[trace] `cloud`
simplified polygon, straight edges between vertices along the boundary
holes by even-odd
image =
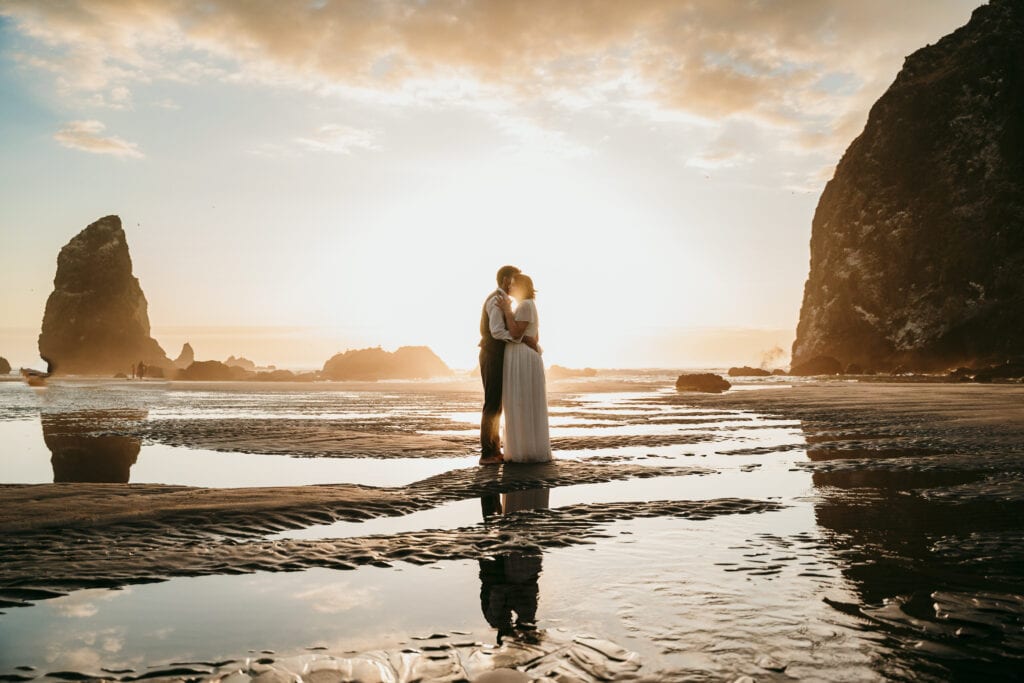
[[[61,51],[69,82],[96,89],[128,80],[184,77],[174,63],[193,63],[192,76],[215,75],[223,68],[228,77],[319,88],[335,85],[389,91],[416,80],[464,77],[501,86],[526,98],[566,89],[597,102],[609,94],[599,87],[607,83],[648,94],[664,105],[713,117],[743,114],[802,118],[797,106],[831,72],[856,75],[843,83],[848,91],[873,80],[881,61],[891,68],[905,54],[964,20],[970,0],[909,0],[905,2],[824,0],[753,3],[742,0],[562,0],[550,4],[526,0],[438,0],[434,2],[361,0],[330,3],[135,0],[129,3],[100,0],[8,0],[1,12],[13,18],[22,33]],[[197,53],[204,56],[205,67],[195,70]]]
[[[353,150],[372,150],[377,149],[376,139],[377,133],[344,125],[331,124],[322,126],[309,136],[296,138],[295,142],[301,147],[309,151],[342,154],[351,154]]]
[[[101,135],[105,128],[104,124],[95,120],[80,120],[67,123],[53,135],[53,139],[65,147],[98,154],[106,154],[120,157],[135,158],[140,158],[144,156],[135,143],[129,142],[115,136],[105,136]]]
[[[237,2],[230,0],[3,0],[0,11],[33,48],[18,57],[23,66],[53,72],[57,91],[74,101],[124,108],[131,106],[130,88],[163,81],[178,83],[222,82],[288,89],[387,106],[474,107],[507,120],[503,127],[512,132],[533,120],[546,146],[573,152],[573,115],[583,112],[646,114],[651,121],[690,120],[714,127],[729,121],[747,121],[773,133],[769,145],[806,160],[809,151],[833,160],[862,128],[870,105],[887,88],[906,55],[962,24],[981,0],[788,0],[780,3],[743,0],[561,0],[552,3],[533,0],[347,0],[343,2]],[[345,154],[376,147],[376,135],[342,126],[329,126],[291,141],[304,150]],[[741,156],[717,158],[691,155],[695,164],[745,163]],[[526,113],[537,108],[552,110],[547,120],[537,120]],[[132,157],[131,148],[114,145],[103,150]]]

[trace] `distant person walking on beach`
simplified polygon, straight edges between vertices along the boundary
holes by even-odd
[[[542,363],[537,342],[536,308],[532,303],[524,309],[520,321],[512,308],[510,294],[520,270],[514,266],[502,266],[496,276],[498,287],[485,301],[481,315],[480,367],[485,396],[481,420],[481,465],[489,465],[504,462],[500,426],[503,409],[513,412],[512,418],[506,411],[506,436],[511,424],[516,430],[512,445],[519,444],[508,461],[536,461],[550,459],[550,445],[544,449],[545,453],[532,453],[533,447],[542,441],[546,444],[548,440],[547,407]],[[537,405],[536,371],[539,366],[541,406]],[[528,361],[516,354],[528,351],[536,359]],[[543,433],[523,438],[527,430],[540,430],[542,425]],[[522,349],[514,352],[505,357],[509,349]],[[543,409],[543,421],[536,413]],[[534,292],[530,279],[528,293]]]

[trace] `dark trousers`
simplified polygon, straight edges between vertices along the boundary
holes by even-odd
[[[479,359],[484,393],[484,401],[481,420],[481,447],[482,457],[487,458],[496,456],[501,450],[500,421],[502,410],[502,395],[503,361],[505,347],[503,343],[489,344],[481,348]]]

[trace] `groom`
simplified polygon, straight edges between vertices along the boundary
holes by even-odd
[[[481,465],[496,465],[502,462],[500,430],[500,421],[502,409],[502,386],[505,343],[520,341],[512,337],[506,325],[503,308],[515,278],[522,271],[514,266],[506,265],[499,269],[496,276],[498,287],[485,301],[481,315],[480,328],[481,339],[479,356],[481,375],[485,395],[481,421]]]

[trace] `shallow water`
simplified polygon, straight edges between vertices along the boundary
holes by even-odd
[[[698,680],[800,678],[837,680],[1014,677],[1024,662],[1024,479],[1023,426],[1015,415],[979,423],[952,420],[930,386],[866,389],[865,398],[838,405],[855,391],[837,384],[814,391],[784,385],[725,397],[680,396],[661,383],[639,378],[616,393],[553,392],[552,421],[558,459],[593,464],[609,475],[597,481],[540,473],[541,490],[499,483],[503,497],[434,476],[473,465],[477,393],[433,389],[361,391],[235,385],[191,391],[187,385],[71,382],[38,390],[0,383],[1,480],[7,484],[102,481],[217,487],[261,487],[346,482],[399,489],[423,500],[417,509],[375,511],[366,517],[277,525],[250,519],[244,535],[179,528],[164,538],[126,527],[59,538],[45,534],[1,540],[0,597],[11,603],[0,616],[0,674],[30,678],[61,671],[116,678],[183,669],[208,676],[309,652],[336,654],[407,648],[426,654],[416,636],[445,634],[438,642],[477,648],[544,633],[592,634],[639,654],[640,676]],[[1019,388],[997,386],[948,391],[972,414],[996,412]],[[87,575],[115,588],[72,589],[51,568],[73,573],[76,560]],[[134,570],[115,563],[128,552],[140,553]],[[65,592],[49,600],[14,587]],[[38,560],[13,555],[28,546],[39,550]]]

